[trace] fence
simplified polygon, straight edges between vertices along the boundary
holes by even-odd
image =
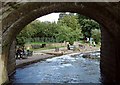
[[[51,38],[47,37],[41,37],[43,38],[39,37],[35,37],[37,38],[30,38],[26,39],[25,43],[26,42],[61,42],[59,40],[52,37]]]

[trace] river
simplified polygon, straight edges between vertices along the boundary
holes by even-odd
[[[100,83],[100,74],[99,59],[96,59],[84,58],[82,53],[78,55],[73,56],[69,55],[65,55],[52,58],[41,61],[30,65],[24,66],[21,68],[17,68],[15,73],[10,79],[13,83],[14,85],[16,82],[16,85],[19,83],[63,83],[61,84],[68,83]],[[92,56],[95,56],[96,53],[92,53]]]

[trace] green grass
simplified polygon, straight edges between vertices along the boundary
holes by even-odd
[[[55,49],[55,47],[61,48],[66,46],[48,46],[50,47],[46,47],[37,49],[32,49],[32,48],[29,50],[33,51],[42,50]],[[26,43],[26,45],[37,45],[46,44],[50,44],[52,42],[32,42],[30,43]]]
[[[37,49],[29,49],[32,51],[42,50],[55,49],[56,46],[48,46],[50,47],[46,47]],[[28,44],[34,45],[41,44],[51,44],[47,42],[32,42]],[[89,44],[90,46],[90,43],[86,43],[82,40],[80,41],[79,41],[82,45]],[[66,46],[57,46],[58,48],[62,48]],[[96,47],[100,47],[99,43],[98,45],[97,43]]]
[[[47,47],[36,49],[29,49],[32,51],[45,50],[51,49],[55,49],[56,46],[49,46],[51,47]],[[66,47],[64,46],[58,46],[56,47],[61,48]]]
[[[30,42],[32,43],[28,43],[31,44],[50,44],[47,42]]]
[[[78,41],[82,44],[84,44],[86,43],[82,40]]]

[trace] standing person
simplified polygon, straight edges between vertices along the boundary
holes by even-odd
[[[25,50],[23,45],[22,50],[22,54],[25,55]]]
[[[22,50],[19,48],[18,48],[16,53],[17,59],[19,55],[21,59],[22,57]]]
[[[67,49],[70,50],[70,44],[67,44]]]
[[[93,42],[94,47],[97,45],[95,44],[97,43]]]

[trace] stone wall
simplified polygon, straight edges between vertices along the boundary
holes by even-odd
[[[15,50],[16,46],[16,41],[13,41],[13,42],[10,48],[10,51],[8,59],[8,68],[7,69],[9,77],[15,70],[16,62],[15,56],[16,50],[16,48]]]
[[[102,30],[101,34],[102,32],[102,38],[101,53],[101,58],[100,65],[102,80],[104,82],[113,82],[111,83],[115,82],[119,82],[117,80],[117,75],[118,77],[117,71],[118,69],[116,64],[117,64],[116,58],[117,60],[116,55],[117,55],[116,52],[116,45],[117,45],[115,41],[116,41],[115,38],[116,37],[111,36],[108,32],[108,31],[103,28],[100,30]]]
[[[113,83],[117,83],[116,85],[119,83],[120,79],[120,72],[119,74],[120,70],[120,41],[119,37],[115,37],[112,35],[110,35],[109,31],[105,30],[107,29],[102,28],[101,31],[102,29],[102,39],[101,54],[101,58],[100,65],[102,80],[105,84],[107,82],[111,83],[109,82]]]

